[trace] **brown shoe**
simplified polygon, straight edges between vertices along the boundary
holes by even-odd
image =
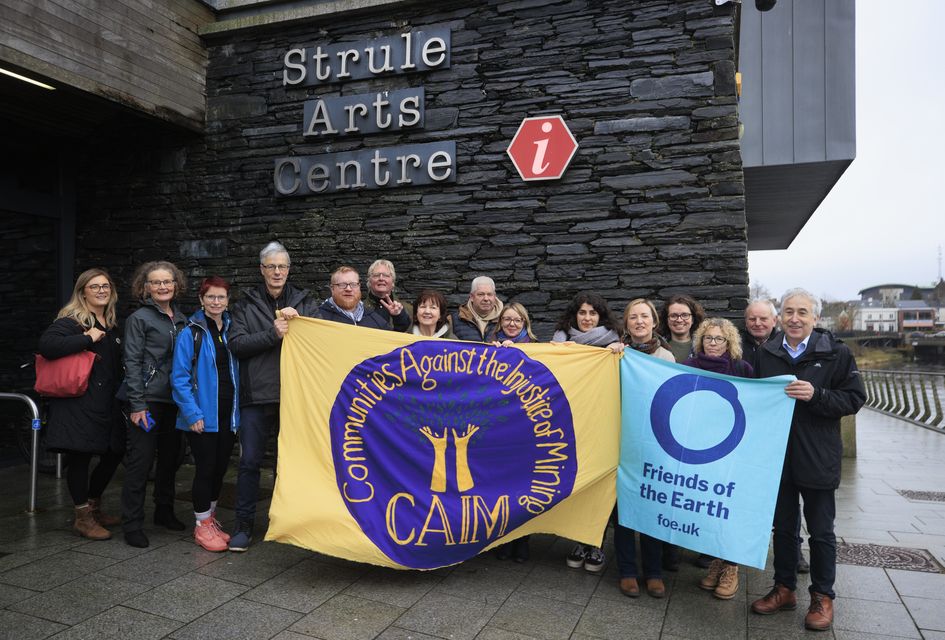
[[[638,598],[640,595],[639,583],[636,577],[630,577],[628,578],[620,578],[619,583],[619,589],[622,594],[628,597],[634,598]]]
[[[766,615],[773,614],[779,611],[796,609],[797,603],[796,593],[784,586],[776,583],[766,596],[753,602],[751,606],[752,611],[759,614]]]
[[[121,524],[121,519],[122,518],[105,513],[101,509],[101,500],[99,499],[89,498],[88,503],[93,517],[97,523],[103,527],[112,527]]]
[[[833,618],[833,600],[828,596],[815,592],[811,592],[811,600],[808,612],[805,618],[805,627],[809,630],[822,631],[827,630],[831,627]]]
[[[663,580],[660,578],[650,578],[646,580],[646,588],[647,592],[651,597],[658,598],[663,598],[665,595],[665,586]]]
[[[728,564],[724,564],[716,587],[713,594],[717,598],[727,600],[732,599],[736,594],[739,588],[738,569],[738,565]]]
[[[722,572],[723,566],[722,560],[718,559],[712,559],[709,565],[707,574],[701,579],[698,585],[701,589],[709,591],[714,591],[719,583],[719,578]]]
[[[92,515],[90,506],[87,504],[75,507],[75,519],[73,528],[80,536],[94,540],[107,540],[111,538],[111,533],[96,522]]]

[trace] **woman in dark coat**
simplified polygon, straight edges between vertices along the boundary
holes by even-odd
[[[38,350],[43,357],[52,360],[87,350],[97,355],[91,371],[87,391],[82,396],[74,398],[50,398],[46,442],[49,450],[68,454],[67,485],[75,507],[74,529],[79,535],[95,540],[110,539],[111,533],[104,527],[117,525],[121,520],[101,512],[101,497],[121,460],[124,448],[124,432],[114,397],[122,377],[121,344],[116,319],[117,291],[107,271],[95,268],[84,271],[77,279],[71,299],[60,311],[55,321],[41,336]],[[89,470],[92,457],[97,455],[98,461],[90,476]]]
[[[136,270],[132,285],[132,293],[142,304],[125,322],[124,358],[129,405],[128,448],[122,496],[122,523],[126,544],[140,548],[148,547],[149,541],[143,530],[146,487],[149,473],[156,451],[157,461],[154,484],[154,524],[176,531],[183,531],[186,527],[174,514],[175,478],[182,439],[180,431],[176,430],[177,408],[172,399],[170,380],[176,336],[186,326],[187,320],[175,301],[186,286],[185,275],[173,264],[165,261],[147,262]]]

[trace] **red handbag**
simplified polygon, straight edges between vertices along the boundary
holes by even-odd
[[[39,354],[35,354],[35,363],[36,379],[34,390],[42,396],[54,398],[71,398],[83,396],[87,389],[92,368],[97,355],[90,351],[83,351],[51,360],[45,358]]]

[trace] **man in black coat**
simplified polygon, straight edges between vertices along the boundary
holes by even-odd
[[[744,329],[740,332],[742,345],[743,359],[757,369],[758,353],[761,347],[775,332],[778,315],[775,307],[770,300],[760,298],[750,301],[744,312]]]
[[[411,305],[397,299],[395,291],[396,279],[396,272],[394,266],[388,259],[378,259],[371,264],[367,273],[367,298],[362,301],[366,308],[373,310],[386,319],[389,325],[394,331],[407,332],[411,329],[413,311]]]
[[[497,326],[499,317],[504,307],[502,301],[497,298],[494,280],[487,276],[478,276],[472,281],[468,301],[452,314],[450,319],[455,336],[459,339],[480,342],[489,342]]]
[[[291,264],[287,249],[279,242],[270,242],[260,253],[260,267],[263,283],[245,292],[233,309],[229,338],[230,351],[240,360],[240,390],[241,424],[238,432],[241,450],[237,481],[236,514],[236,529],[229,542],[230,551],[246,551],[251,542],[260,482],[260,469],[270,431],[279,433],[280,359],[282,340],[288,331],[289,320],[300,315],[311,316],[315,314],[315,304],[308,291],[296,288],[287,281]]]
[[[352,266],[342,266],[335,270],[330,277],[331,296],[322,303],[318,310],[318,317],[325,320],[384,330],[393,330],[390,321],[376,310],[366,307],[362,301],[359,274]]]
[[[759,352],[757,373],[761,377],[792,374],[798,378],[786,386],[785,393],[796,400],[774,516],[774,553],[775,585],[767,595],[752,603],[754,613],[767,614],[796,609],[797,527],[799,515],[799,497],[803,498],[810,545],[811,602],[804,622],[809,630],[826,630],[832,625],[836,555],[836,538],[834,533],[835,493],[840,481],[842,450],[840,423],[842,416],[855,414],[865,402],[866,394],[853,357],[849,349],[829,332],[814,328],[820,314],[820,302],[804,289],[791,289],[781,298],[781,331],[763,345]]]

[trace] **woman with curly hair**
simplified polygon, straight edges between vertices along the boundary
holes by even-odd
[[[141,548],[149,546],[149,540],[143,531],[145,494],[148,476],[156,451],[158,458],[154,484],[154,523],[176,531],[184,531],[185,525],[174,515],[175,477],[182,436],[176,429],[177,407],[173,401],[170,380],[176,336],[187,324],[186,317],[175,301],[186,286],[185,275],[173,264],[166,261],[153,261],[141,265],[136,271],[132,285],[132,293],[142,304],[128,319],[125,327],[124,358],[129,409],[128,446],[122,501],[123,530],[126,544]]]
[[[682,364],[703,370],[733,376],[749,378],[754,377],[753,367],[742,358],[742,351],[740,334],[732,322],[723,318],[708,318],[699,325],[693,337],[694,355]],[[717,558],[710,558],[707,574],[698,584],[701,589],[711,591],[717,599],[733,599],[739,587],[738,564]]]

